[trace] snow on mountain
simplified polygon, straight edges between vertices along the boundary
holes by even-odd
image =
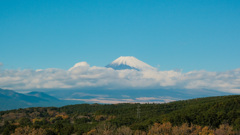
[[[118,58],[108,65],[106,67],[115,69],[116,70],[132,69],[139,70],[155,70],[157,69],[143,62],[132,56],[122,56]]]

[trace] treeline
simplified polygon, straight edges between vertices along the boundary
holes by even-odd
[[[115,104],[111,105],[89,104],[70,105],[59,108],[52,107],[34,108],[30,108],[6,111],[0,112],[0,134],[41,134],[48,135],[61,134],[65,135],[76,134],[93,134],[108,134],[129,135],[134,134],[139,135],[150,134],[148,135],[157,134],[167,134],[172,135],[179,134],[217,134],[224,133],[222,134],[239,134],[240,126],[240,95],[235,95],[233,96],[226,96],[202,98],[195,99],[162,104]]]
[[[115,125],[113,125],[109,122],[104,122],[99,124],[95,127],[85,133],[80,131],[81,132],[76,132],[73,127],[66,127],[62,126],[53,128],[41,128],[43,127],[38,128],[29,126],[22,127],[22,126],[15,128],[15,130],[10,134],[12,135],[56,135],[60,134],[67,135],[75,134],[90,135],[239,135],[240,133],[239,131],[234,131],[232,127],[227,124],[221,124],[219,128],[213,129],[210,128],[206,126],[191,125],[190,126],[186,123],[180,126],[174,126],[169,122],[161,124],[159,123],[155,123],[151,126],[148,127],[150,128],[146,131],[140,130],[133,130],[129,127],[125,126],[118,127]],[[9,131],[8,133],[4,132],[3,134],[9,134],[11,133]]]

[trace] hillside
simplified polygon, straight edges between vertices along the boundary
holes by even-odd
[[[60,106],[72,104],[81,103],[81,102],[68,101],[60,100],[54,97],[42,92],[35,92],[37,91],[27,93],[25,94],[16,92],[12,90],[2,89],[0,87],[0,103],[1,101],[0,107],[0,111],[7,110],[22,108],[33,107],[39,107]]]
[[[225,96],[201,98],[162,104],[117,104],[111,105],[89,104],[70,105],[58,108],[53,107],[33,108],[20,109],[0,112],[1,119],[1,123],[0,133],[16,133],[20,130],[26,132],[26,130],[40,132],[39,130],[45,134],[70,134],[74,133],[79,134],[87,133],[92,134],[99,134],[108,130],[109,134],[113,134],[125,131],[129,134],[137,133],[142,134],[148,133],[149,134],[168,132],[170,134],[174,134],[174,132],[186,130],[186,134],[203,133],[203,132],[215,134],[226,131],[229,134],[238,134],[240,127],[240,95],[234,95],[232,96]]]

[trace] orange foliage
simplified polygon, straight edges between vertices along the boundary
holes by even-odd
[[[133,133],[133,132],[130,128],[126,126],[121,126],[123,127],[118,128],[116,132],[116,135],[132,135]]]
[[[33,121],[32,122],[33,124],[38,121],[42,121],[42,119],[35,118],[31,120]]]
[[[17,122],[12,124],[12,125],[19,126],[17,125],[21,125]]]
[[[145,131],[137,130],[134,132],[134,135],[146,135],[146,132]]]
[[[35,128],[31,128],[28,126],[24,127],[20,127],[16,128],[14,133],[10,135],[47,135],[47,133],[44,129],[40,128],[36,129]]]
[[[154,125],[150,127],[148,134],[149,135],[233,135],[237,133],[235,132],[234,132],[232,127],[227,124],[221,125],[220,124],[220,128],[215,130],[211,129],[208,127],[207,126],[203,127],[196,125],[187,126],[189,125],[186,123],[180,126],[178,126],[172,127],[171,123],[167,122],[167,123],[160,124],[158,123],[154,123]],[[138,132],[137,135],[140,135]],[[136,135],[136,130],[135,133]]]
[[[166,122],[168,123],[158,124],[160,123],[154,123],[154,124],[151,128],[148,133],[148,135],[160,135],[158,134],[170,135],[171,133],[172,126],[170,122]]]
[[[195,125],[191,125],[191,132],[192,130],[191,135],[199,135],[199,132],[201,132],[202,128],[201,126]]]
[[[204,127],[203,127],[201,132],[199,132],[199,135],[214,135],[214,131],[210,129],[206,126]]]
[[[93,129],[88,132],[87,133],[86,135],[95,135],[96,131],[96,129]]]
[[[62,117],[62,119],[67,119],[69,116],[65,114],[59,114],[54,117],[58,118],[56,117]]]
[[[48,109],[47,112],[50,116],[54,116],[58,113],[54,110],[52,110]]]
[[[111,115],[107,117],[107,120],[111,120],[116,118],[116,116],[112,115]]]
[[[105,115],[96,115],[95,118],[96,121],[102,121],[107,119],[107,116]]]
[[[184,123],[184,124],[180,126],[176,126],[172,128],[172,134],[177,135],[185,135],[190,133],[191,131],[191,127],[189,127],[187,123]]]
[[[234,135],[235,133],[233,130],[233,128],[227,124],[224,124],[220,125],[219,129],[217,129],[215,130],[215,134],[220,135]]]

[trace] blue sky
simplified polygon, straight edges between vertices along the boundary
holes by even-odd
[[[240,64],[239,60],[240,56],[240,0],[186,0],[182,1],[176,0],[155,0],[151,1],[143,0],[114,0],[100,1],[96,0],[86,1],[38,0],[30,1],[0,0],[0,63],[3,63],[2,69],[39,69],[54,68],[67,69],[71,67],[76,63],[80,61],[86,61],[92,66],[104,66],[120,56],[133,56],[155,67],[160,64],[160,70],[182,69],[185,72],[194,70],[223,71],[240,68]]]

